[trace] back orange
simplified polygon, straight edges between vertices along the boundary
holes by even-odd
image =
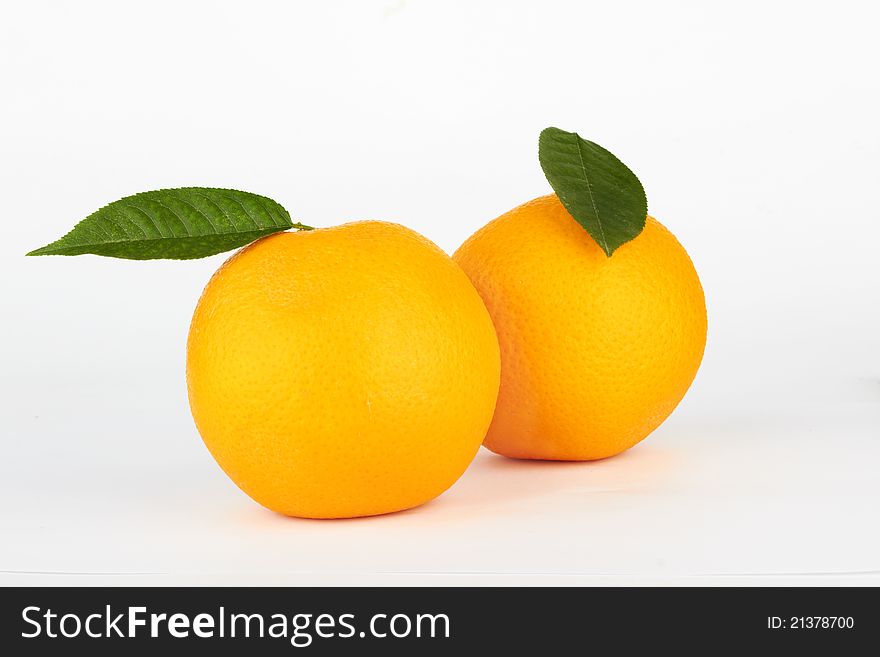
[[[531,201],[494,220],[470,237],[454,255],[484,299],[497,331],[502,353],[502,379],[496,411],[484,445],[492,450],[511,457],[570,460],[598,459],[616,454],[641,441],[669,415],[683,397],[697,372],[705,346],[707,326],[704,294],[690,258],[672,234],[650,216],[643,232],[608,258],[553,194]]]

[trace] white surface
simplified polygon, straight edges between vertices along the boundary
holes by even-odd
[[[388,1],[352,3],[152,3],[142,8],[114,3],[24,3],[0,9],[0,178],[2,185],[0,368],[0,583],[793,583],[877,583],[880,576],[880,281],[876,187],[880,155],[877,11],[871,3],[760,3],[721,10],[702,3],[433,3]],[[22,254],[57,237],[83,216],[119,196],[153,188],[194,184],[239,187],[273,196],[303,222],[326,226],[363,217],[396,220],[419,230],[449,251],[490,218],[548,190],[535,158],[537,132],[550,123],[578,131],[612,149],[635,169],[646,186],[651,211],[678,236],[695,260],[706,290],[710,317],[709,345],[701,372],[681,407],[652,437],[621,457],[592,464],[521,463],[483,453],[453,490],[420,509],[387,517],[335,522],[285,519],[258,508],[228,482],[200,443],[186,408],[182,353],[189,317],[201,288],[224,256],[198,261],[137,263],[90,257],[25,259]]]

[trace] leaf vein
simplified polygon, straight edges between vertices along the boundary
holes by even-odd
[[[194,236],[189,226],[179,214],[172,208],[166,205],[161,201],[157,199],[153,201],[161,206],[166,209],[182,224],[186,231],[189,238]]]
[[[260,229],[261,227],[251,215],[246,208],[238,199],[221,194],[218,194],[222,197],[235,203],[241,207],[244,213],[257,229]]]
[[[159,234],[162,234],[154,219],[143,209],[137,206],[125,203],[120,206],[123,207],[132,209],[143,214],[146,218],[156,229]],[[132,226],[140,232],[144,239],[148,239],[148,234],[142,227],[132,220],[126,217],[127,223]],[[129,232],[122,223],[117,221],[117,223],[122,230],[127,236],[132,237]],[[113,221],[113,219],[108,216],[107,221]],[[109,241],[117,241],[112,239]]]
[[[275,226],[280,227],[289,227],[284,221],[282,216],[281,218],[281,225],[276,218],[276,213],[273,209],[271,205],[268,207],[263,203],[262,199],[258,198],[256,200],[260,207],[264,209],[267,213]]]
[[[230,215],[226,211],[222,206],[215,201],[208,195],[202,192],[196,190],[192,190],[194,194],[203,198],[207,201],[212,204],[228,219],[230,226],[232,226],[234,233],[235,231],[235,223]],[[222,233],[218,231],[218,234],[225,234]]]
[[[205,219],[211,227],[215,234],[222,234],[216,227],[208,214],[202,211],[191,203],[184,199],[178,196],[177,200],[189,207],[199,215],[205,218]]]
[[[602,249],[608,254],[608,246],[601,218],[595,200],[590,180],[583,157],[582,148],[579,137],[575,132],[574,136],[581,167],[591,203],[595,214],[602,242]]]

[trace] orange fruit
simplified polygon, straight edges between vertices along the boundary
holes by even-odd
[[[531,201],[494,220],[470,237],[454,255],[481,295],[493,319],[501,346],[502,378],[496,410],[484,444],[495,453],[518,458],[568,460],[599,459],[621,453],[646,437],[671,413],[687,391],[699,367],[705,347],[707,323],[703,290],[690,258],[672,234],[650,216],[642,233],[607,257],[588,233],[575,221],[554,194]]]
[[[187,385],[193,418],[207,447],[228,476],[255,501],[281,514],[313,518],[335,518],[381,514],[417,506],[439,495],[460,477],[477,452],[492,416],[500,379],[499,346],[488,312],[465,274],[443,251],[417,233],[396,224],[368,221],[306,232],[282,233],[261,239],[232,256],[211,278],[194,312],[187,347]]]

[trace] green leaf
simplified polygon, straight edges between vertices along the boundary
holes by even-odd
[[[623,244],[635,238],[644,229],[647,213],[647,203],[644,189],[635,174],[615,156],[597,144],[583,139],[577,134],[550,127],[541,132],[539,140],[539,160],[546,177],[562,203],[572,216],[590,235],[609,257]]]
[[[190,259],[204,257],[237,248],[266,235],[291,228],[310,230],[308,226],[292,223],[289,213],[279,204],[266,197],[236,190],[192,187],[150,191],[123,198],[104,207],[82,220],[67,235],[26,255],[71,255],[90,254],[129,259]]]

